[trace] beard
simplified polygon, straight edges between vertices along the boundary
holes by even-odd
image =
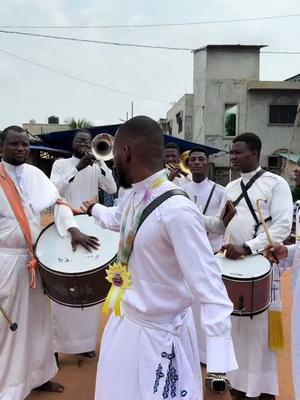
[[[121,168],[123,167],[117,166],[116,167],[116,173],[119,185],[123,188],[126,189],[128,189],[132,187],[131,183],[129,181],[128,177],[127,177],[124,169]]]

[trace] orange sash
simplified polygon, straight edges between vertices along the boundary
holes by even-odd
[[[31,289],[36,287],[36,279],[35,272],[37,265],[37,261],[34,255],[31,230],[29,224],[22,202],[20,195],[14,183],[10,177],[5,169],[3,164],[1,162],[0,167],[0,183],[10,205],[20,226],[25,238],[30,254],[31,258],[27,265],[29,271],[31,275],[31,281],[30,285]]]

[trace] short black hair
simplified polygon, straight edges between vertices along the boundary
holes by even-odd
[[[6,128],[2,131],[0,136],[1,138],[1,144],[5,144],[4,143],[6,140],[9,132],[12,131],[16,132],[21,133],[25,132],[27,135],[28,137],[28,135],[27,131],[23,128],[19,126],[15,126],[13,125]]]
[[[207,150],[204,148],[200,146],[196,147],[195,147],[190,150],[189,157],[190,157],[192,153],[199,152],[204,153],[207,158],[209,158],[209,154]]]
[[[127,144],[136,145],[135,153],[141,157],[145,163],[148,162],[148,164],[158,161],[163,160],[163,156],[164,142],[162,129],[158,123],[149,117],[141,115],[132,118],[119,127],[115,137],[116,142],[122,142]]]
[[[179,154],[180,154],[180,150],[179,146],[175,143],[174,142],[170,142],[166,144],[164,148],[165,150],[170,149],[175,149],[178,153]]]
[[[81,133],[85,133],[89,134],[89,135],[92,139],[92,135],[90,131],[86,129],[80,129],[76,130],[76,131],[74,135],[74,139],[75,139],[77,135]]]
[[[234,143],[241,142],[245,142],[251,151],[256,150],[259,158],[260,154],[262,147],[262,143],[260,138],[254,133],[250,132],[246,132],[235,137],[232,142]]]

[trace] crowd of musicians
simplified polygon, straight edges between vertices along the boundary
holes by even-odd
[[[231,165],[241,176],[224,187],[208,179],[209,155],[201,145],[190,150],[186,158],[187,172],[179,164],[180,150],[174,142],[165,146],[161,129],[155,121],[145,116],[137,116],[124,123],[116,133],[113,144],[113,172],[105,161],[91,152],[92,138],[88,130],[77,130],[72,143],[73,157],[55,160],[49,180],[38,168],[26,163],[29,154],[30,142],[27,132],[21,127],[11,126],[3,130],[1,136],[2,158],[0,171],[0,400],[24,400],[33,389],[61,393],[65,387],[52,380],[59,368],[59,353],[80,354],[85,357],[94,357],[102,308],[111,307],[111,314],[102,337],[94,400],[142,400],[169,399],[210,400],[275,399],[279,392],[275,353],[283,347],[280,289],[281,274],[292,266],[293,305],[292,314],[292,371],[296,399],[300,400],[300,287],[299,266],[300,214],[293,202],[289,185],[282,177],[262,169],[260,165],[261,140],[255,133],[243,133],[232,140]],[[34,250],[35,242],[41,231],[40,213],[51,206],[58,234],[70,241],[74,251],[82,246],[91,253],[101,246],[101,238],[90,236],[79,229],[74,210],[89,215],[100,227],[120,233],[118,257],[111,271],[112,295],[109,302],[82,309],[66,307],[50,300],[44,293]],[[259,270],[262,254],[272,267],[270,302],[264,311],[250,316],[232,315],[234,308],[222,279],[221,257],[233,263],[239,259],[242,270],[244,261],[254,260]],[[114,204],[111,208],[98,201],[99,189],[115,197]],[[292,219],[296,219],[296,244],[287,246],[282,243],[291,235]],[[300,163],[295,170],[296,185],[300,187]]]

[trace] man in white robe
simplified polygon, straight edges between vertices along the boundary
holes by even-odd
[[[179,146],[175,143],[169,143],[165,145],[164,156],[164,160],[167,167],[166,169],[168,174],[168,179],[178,186],[183,187],[193,179],[190,173],[186,174],[182,171],[179,165],[180,151]]]
[[[267,239],[257,210],[256,201],[260,199],[265,200],[261,204],[262,213],[268,225],[271,237],[274,242],[280,242],[286,239],[291,230],[293,205],[290,189],[287,183],[282,177],[266,171],[261,175],[262,171],[259,165],[259,159],[261,148],[261,142],[257,135],[249,132],[238,136],[234,139],[231,154],[231,160],[233,167],[241,171],[241,178],[229,183],[225,190],[225,194],[216,218],[203,216],[206,228],[209,232],[220,233],[224,234],[226,245],[222,247],[226,252],[226,257],[235,259],[252,254],[257,254],[263,251],[267,243]],[[235,399],[243,399],[246,393],[247,398],[274,399],[278,392],[278,384],[275,352],[270,351],[268,345],[268,310],[252,318],[232,316],[232,333],[239,369],[229,374],[235,393]],[[222,222],[221,215],[227,200],[235,201],[242,192],[241,184],[246,185],[255,175],[259,176],[252,185],[247,192],[255,214],[259,223],[256,223],[244,196],[236,206],[236,212],[226,229]]]
[[[99,164],[86,152],[91,150],[91,134],[86,130],[79,130],[76,134],[72,143],[73,153],[73,157],[66,159],[60,159],[54,162],[52,169],[50,178],[59,191],[61,196],[64,197],[70,206],[75,209],[79,209],[83,201],[88,200],[98,200],[98,192],[99,188],[113,195],[117,190],[117,187],[111,171],[103,160]],[[54,302],[53,307],[54,345],[56,352],[71,354],[81,354],[91,357],[95,356],[95,352],[99,327],[101,310],[101,304],[82,309],[66,307]]]
[[[122,302],[123,317],[119,318],[113,313],[108,322],[103,337],[98,367],[95,400],[150,400],[168,398],[202,400],[202,386],[196,334],[191,306],[194,301],[202,304],[202,324],[206,332],[207,350],[207,369],[214,377],[218,374],[223,384],[226,379],[223,374],[237,367],[231,337],[230,315],[233,310],[222,281],[220,270],[211,250],[199,210],[186,196],[177,195],[170,198],[156,208],[142,224],[136,235],[128,266],[133,285],[125,291]],[[128,233],[136,223],[145,202],[149,202],[177,186],[167,179],[163,166],[163,137],[161,129],[157,123],[148,117],[141,116],[133,118],[120,127],[115,137],[114,148],[114,157],[120,183],[124,187],[132,186],[132,190],[128,191],[117,207],[107,208],[102,205],[85,202],[83,209],[95,218],[102,227],[121,232],[120,246],[122,250],[122,232],[126,243],[131,237]],[[221,393],[209,384],[211,376],[206,379],[207,388],[206,399],[231,399],[228,387]]]
[[[30,274],[27,269],[30,253],[23,233],[0,182],[0,303],[12,321],[17,323],[19,328],[14,332],[10,331],[8,323],[0,311],[0,400],[24,400],[34,387],[42,390],[60,392],[64,389],[62,385],[49,381],[57,372],[53,346],[53,332],[49,300],[44,294],[39,275],[36,270],[36,288],[30,288]],[[55,204],[60,197],[58,191],[42,171],[31,165],[25,164],[29,151],[29,139],[23,128],[13,126],[5,129],[2,133],[3,161],[0,165],[12,180],[20,196],[25,213],[29,223],[33,244],[40,233],[40,212],[44,209]],[[59,233],[63,236],[70,232],[73,239],[73,247],[80,243],[89,244],[89,237],[80,234],[70,208],[63,205],[55,205],[55,218]],[[77,238],[73,235],[77,232]]]
[[[224,193],[225,188],[208,179],[207,175],[208,171],[208,155],[204,149],[200,147],[196,147],[191,150],[189,156],[188,163],[192,176],[192,181],[186,184],[183,188],[190,198],[204,215],[215,216],[220,206]],[[200,355],[200,359],[202,363],[206,364],[205,332],[201,326],[201,307],[200,303],[195,302],[192,306],[195,322],[198,340],[198,344]],[[223,235],[218,234],[208,233],[208,239],[213,251],[218,251],[221,247],[223,243]]]

